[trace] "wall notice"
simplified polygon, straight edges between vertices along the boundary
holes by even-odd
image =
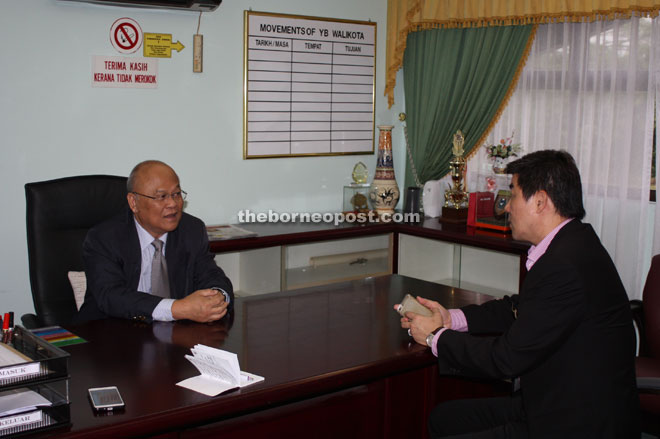
[[[245,11],[245,37],[246,57],[244,69],[245,94],[244,123],[244,158],[276,157],[373,153],[374,147],[374,92],[376,23],[274,14]]]
[[[120,88],[157,88],[158,84],[158,60],[146,58],[122,57],[92,56],[92,86],[97,87]]]
[[[135,20],[125,17],[115,21],[111,27],[110,34],[110,40],[115,49],[121,53],[127,54],[137,51],[141,45],[143,36],[141,28]]]
[[[146,57],[150,57],[171,58],[172,48],[179,52],[186,47],[179,41],[173,43],[172,34],[146,33],[144,35],[144,46],[143,55]]]

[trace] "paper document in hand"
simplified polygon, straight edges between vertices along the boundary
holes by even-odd
[[[236,354],[202,345],[196,345],[191,349],[192,355],[184,356],[200,371],[201,375],[181,381],[177,385],[211,396],[215,396],[221,393],[225,392],[259,382],[264,380],[263,377],[245,372],[241,372],[238,360]]]

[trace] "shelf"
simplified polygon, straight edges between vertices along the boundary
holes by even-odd
[[[322,265],[314,267],[312,266],[293,268],[285,270],[286,276],[286,290],[322,285],[330,283],[359,279],[367,277],[377,276],[391,274],[389,257],[369,259],[367,262],[355,264],[345,263]]]
[[[454,279],[442,279],[435,282],[441,284],[472,291],[497,297],[502,297],[506,295],[511,295],[512,292],[499,289],[475,283],[463,281],[459,281]]]

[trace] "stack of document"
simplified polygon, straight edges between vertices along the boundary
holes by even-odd
[[[33,360],[9,345],[0,342],[0,367],[8,366],[18,364],[22,364]]]
[[[9,385],[24,381],[38,376],[48,370],[38,362],[35,362],[31,359],[11,346],[0,342],[0,387]]]
[[[50,425],[51,421],[49,416],[38,408],[51,406],[52,404],[48,399],[36,392],[27,388],[21,388],[0,392],[0,436],[10,435],[40,427]]]
[[[0,392],[0,416],[5,416],[34,410],[38,407],[50,406],[53,404],[42,395],[27,388],[21,388],[17,389],[13,389],[8,391]]]
[[[200,371],[201,375],[183,380],[176,385],[187,388],[209,396],[213,396],[263,381],[263,377],[245,372],[240,371],[239,361],[236,354],[207,346],[198,344],[191,349],[192,355],[184,356]]]
[[[257,236],[257,232],[252,232],[237,226],[231,225],[211,225],[206,227],[208,235],[209,241],[219,240],[223,240],[241,238],[253,237]]]

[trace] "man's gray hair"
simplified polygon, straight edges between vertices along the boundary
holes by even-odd
[[[129,175],[127,181],[127,192],[131,193],[134,189],[136,179],[139,174],[143,168],[151,165],[160,164],[169,167],[166,163],[158,160],[147,160],[137,164],[132,170]]]

